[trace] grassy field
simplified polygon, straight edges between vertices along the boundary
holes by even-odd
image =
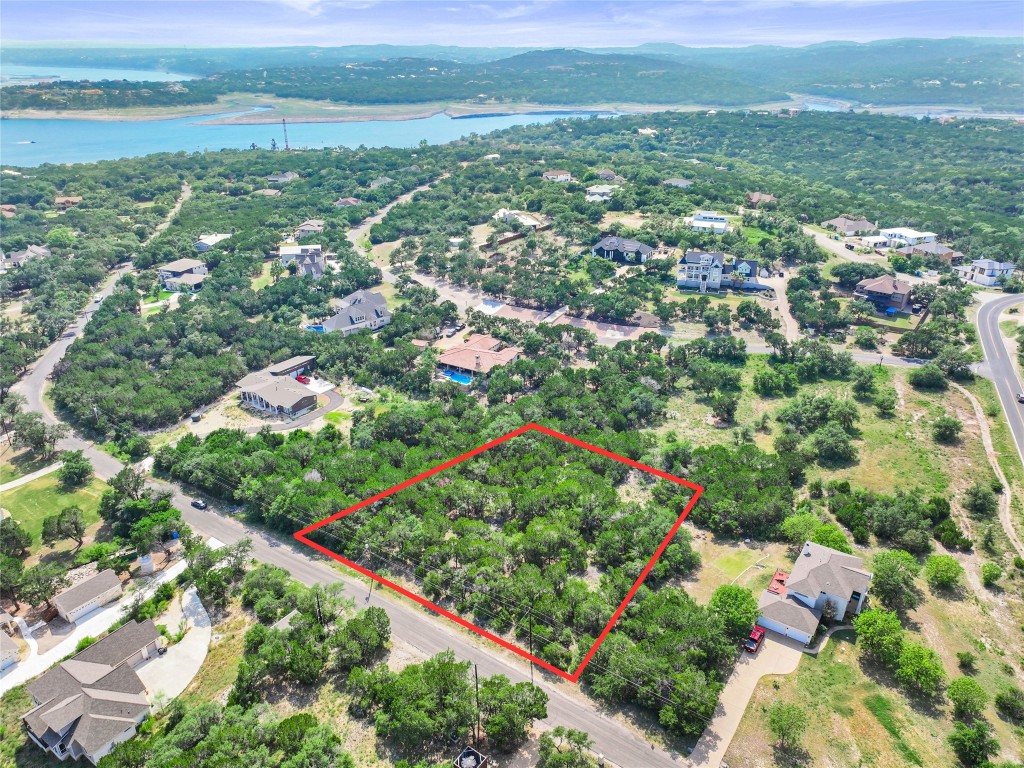
[[[4,493],[3,506],[33,537],[33,546],[40,546],[43,520],[46,516],[52,515],[67,507],[76,506],[82,509],[87,525],[99,522],[98,508],[101,495],[108,487],[106,483],[95,478],[81,488],[69,492],[64,489],[57,478],[55,473],[37,479]]]
[[[260,275],[252,279],[251,287],[255,291],[261,290],[271,284],[273,280],[271,273],[271,268],[274,261],[267,261],[262,266],[262,270]]]
[[[908,766],[953,765],[953,760],[944,738],[950,724],[920,712],[898,692],[891,689],[882,675],[860,656],[853,632],[836,632],[818,657],[804,656],[795,674],[787,676],[769,676],[761,679],[724,761],[731,765],[759,768],[778,765],[771,748],[773,739],[766,726],[766,709],[775,701],[794,702],[808,713],[809,726],[802,744],[806,753],[795,765],[827,765],[839,768],[904,768]]]

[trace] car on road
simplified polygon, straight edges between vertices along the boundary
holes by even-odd
[[[444,335],[449,338],[453,337],[458,333],[458,329],[456,328],[451,328],[451,329],[447,331]]]
[[[191,499],[191,506],[198,509],[203,510],[208,509],[208,503],[201,499]]]
[[[300,383],[308,385],[311,380],[309,376],[303,375],[297,375],[296,380]]]
[[[1017,392],[1015,396],[1018,403],[1024,403],[1024,393]]]
[[[762,643],[765,636],[765,630],[759,626],[755,626],[751,631],[744,643],[744,650],[751,653],[756,653]]]

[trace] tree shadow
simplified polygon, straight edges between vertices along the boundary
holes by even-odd
[[[787,768],[799,766],[808,766],[812,765],[810,752],[798,745],[790,745],[786,747],[782,747],[777,744],[772,747],[773,760],[776,766],[783,766]]]

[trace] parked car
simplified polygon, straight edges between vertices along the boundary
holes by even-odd
[[[1016,393],[1016,399],[1018,403],[1024,403],[1024,393]]]
[[[465,323],[461,323],[456,324],[454,328],[455,328],[456,331],[460,331],[464,330],[466,326]]]
[[[846,243],[845,246],[846,249],[851,251],[855,250],[855,246],[854,245],[850,243]]]
[[[208,509],[208,503],[201,499],[193,499],[191,502],[191,506],[198,509],[203,510]]]
[[[300,383],[308,385],[311,380],[309,376],[300,374],[296,376],[296,380]]]
[[[765,630],[758,626],[755,626],[751,631],[744,643],[744,650],[751,653],[756,653],[762,643],[765,636]]]
[[[458,329],[456,328],[452,328],[446,332],[445,336],[449,338],[453,337],[458,333]]]

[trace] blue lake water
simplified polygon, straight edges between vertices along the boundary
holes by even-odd
[[[212,125],[207,122],[223,115],[209,115],[157,121],[103,121],[48,119],[18,119],[0,120],[0,160],[4,165],[33,166],[48,163],[88,162],[146,155],[151,153],[213,151],[226,148],[247,149],[253,143],[268,149],[272,138],[283,145],[281,124]],[[550,122],[567,117],[587,117],[585,113],[511,115],[453,119],[441,114],[417,120],[332,123],[305,123],[288,121],[288,138],[292,148],[414,146],[423,140],[433,144],[448,142],[473,133],[481,134],[518,125]]]
[[[76,67],[56,65],[22,65],[2,64],[0,68],[0,84],[26,84],[46,79],[57,78],[63,80],[88,80],[92,81],[111,80],[123,80],[164,82],[190,80],[193,76],[184,74],[149,70],[102,68],[96,67]]]

